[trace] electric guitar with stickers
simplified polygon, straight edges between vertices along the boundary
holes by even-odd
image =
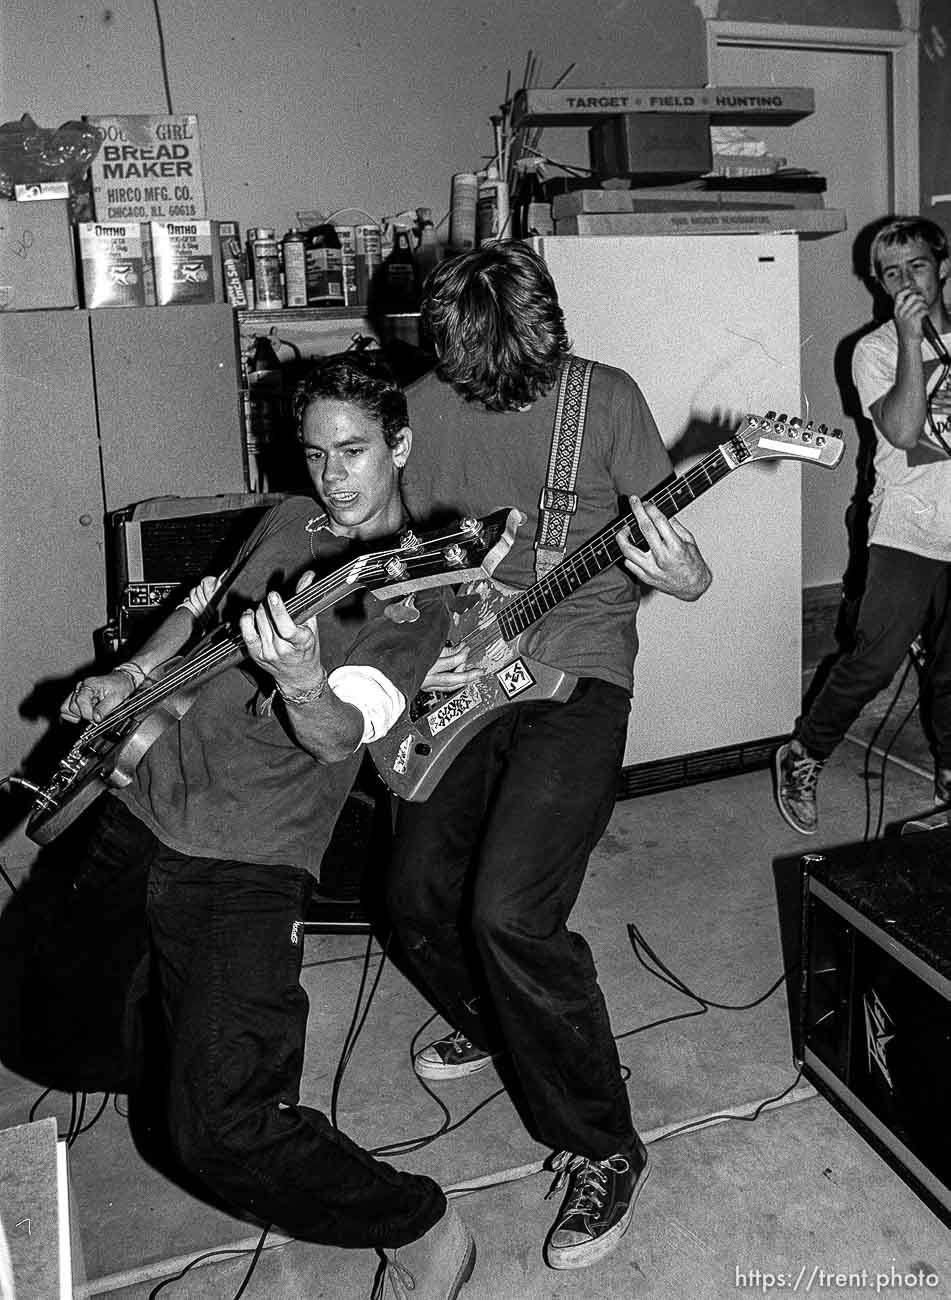
[[[570,554],[531,587],[517,591],[493,581],[478,581],[462,591],[464,611],[455,616],[449,642],[454,648],[469,647],[465,669],[482,669],[484,676],[451,693],[421,693],[385,737],[368,747],[377,770],[389,790],[407,801],[425,801],[465,744],[512,701],[566,701],[574,688],[576,677],[522,653],[522,635],[540,618],[590,579],[622,558],[616,534],[629,526],[635,545],[648,549],[632,513],[615,520]],[[692,467],[646,497],[669,519],[740,466],[762,460],[790,459],[831,468],[840,463],[844,450],[841,431],[769,412],[764,416],[749,414],[732,436]]]

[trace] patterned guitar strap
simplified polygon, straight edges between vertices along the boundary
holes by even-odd
[[[539,498],[539,519],[535,542],[535,576],[540,579],[565,557],[571,517],[577,509],[578,499],[575,490],[593,362],[572,356],[565,363],[560,377],[546,481]]]

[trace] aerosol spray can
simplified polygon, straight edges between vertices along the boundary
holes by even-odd
[[[253,281],[256,308],[262,310],[279,309],[283,307],[283,297],[281,281],[281,255],[273,228],[253,228],[248,234],[248,245],[252,265]]]
[[[288,308],[307,307],[307,299],[305,243],[304,232],[296,227],[286,233],[282,241],[282,254],[284,277],[284,301]]]
[[[478,196],[478,178],[474,172],[456,173],[452,178],[449,241],[452,252],[461,253],[474,248],[476,244],[476,212]]]
[[[357,293],[356,302],[365,305],[369,303],[371,285],[382,263],[382,240],[380,227],[374,223],[354,226],[354,245]]]

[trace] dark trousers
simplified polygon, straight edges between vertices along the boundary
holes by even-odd
[[[951,768],[951,621],[948,617],[949,563],[874,544],[870,546],[867,579],[858,614],[854,649],[836,662],[818,695],[797,725],[797,735],[809,753],[820,760],[828,758],[866,705],[891,682],[916,636],[925,630],[928,647],[928,667],[922,691],[922,712],[928,726],[938,766]]]
[[[220,1201],[299,1238],[348,1247],[397,1247],[417,1239],[438,1221],[447,1205],[440,1187],[428,1178],[400,1172],[372,1156],[332,1126],[322,1112],[298,1102],[309,1001],[299,982],[303,949],[303,917],[310,896],[311,878],[304,870],[188,857],[165,847],[115,799],[104,797],[102,819],[90,850],[102,878],[148,861],[147,902],[149,982],[157,1007],[160,1043],[147,1042],[150,1092],[158,1092],[165,1105],[164,1126],[174,1155],[188,1175]],[[156,1090],[155,1068],[164,1076]]]
[[[516,703],[470,741],[425,803],[400,805],[387,895],[394,927],[413,972],[448,1022],[484,1049],[504,1049],[513,1065],[535,1137],[553,1147],[601,1160],[629,1144],[635,1131],[608,1015],[589,946],[567,926],[591,853],[605,829],[615,801],[630,704],[626,691],[601,681],[582,678],[567,703]]]

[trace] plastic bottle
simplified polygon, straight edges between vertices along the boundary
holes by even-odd
[[[521,160],[517,165],[519,173],[512,210],[512,238],[521,239],[536,235],[550,235],[555,233],[550,203],[546,196],[542,181],[542,164],[539,159]]]
[[[507,183],[499,174],[498,166],[494,163],[489,163],[486,169],[483,180],[479,183],[477,207],[476,236],[478,244],[511,237],[509,199]]]
[[[269,464],[284,432],[284,380],[280,361],[270,339],[265,336],[256,336],[246,362],[248,393],[246,437],[249,471],[253,491],[266,490]]]
[[[342,255],[338,233],[332,224],[324,223],[305,232],[305,252],[307,276],[307,305],[312,306],[344,306],[344,294]]]
[[[417,236],[415,252],[418,280],[421,288],[430,272],[439,262],[439,246],[432,217],[431,209],[427,207],[420,207],[416,209],[417,215]]]
[[[419,288],[417,267],[408,227],[394,226],[393,247],[383,264],[384,270],[384,301],[385,311],[392,314],[410,313],[419,309]]]

